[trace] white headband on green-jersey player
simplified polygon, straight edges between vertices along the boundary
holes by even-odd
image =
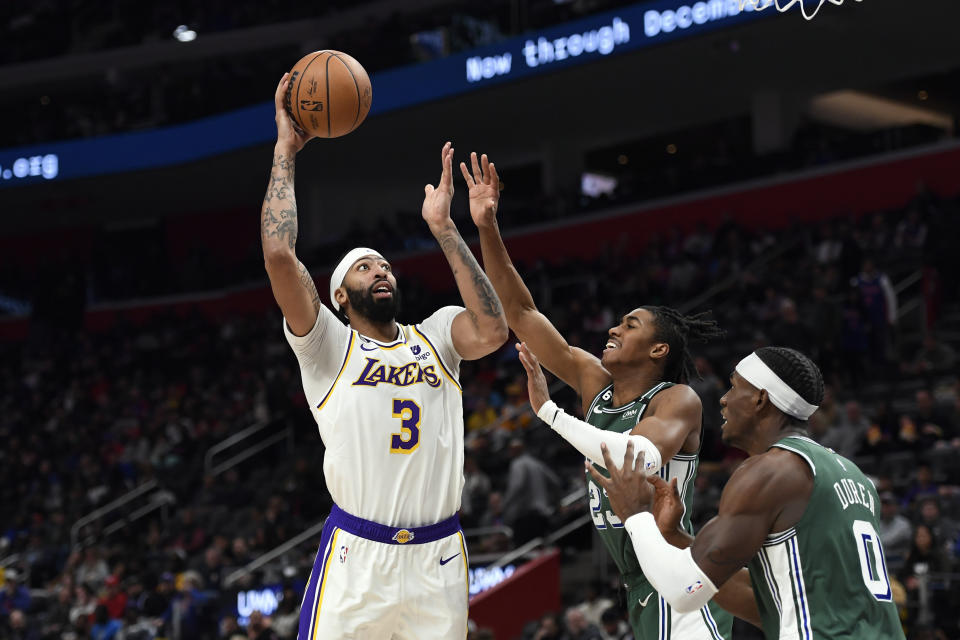
[[[806,401],[793,389],[788,385],[765,363],[754,352],[740,361],[735,369],[742,378],[758,389],[766,390],[772,404],[787,415],[805,421],[818,409],[818,405],[811,404]]]
[[[332,306],[339,312],[340,306],[336,301],[334,294],[337,288],[341,287],[349,269],[354,263],[362,258],[369,256],[374,256],[379,259],[384,260],[383,256],[375,250],[363,247],[357,247],[348,252],[339,263],[334,270],[329,282],[329,293]]]

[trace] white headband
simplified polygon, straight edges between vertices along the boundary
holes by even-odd
[[[349,269],[355,262],[364,257],[372,255],[382,260],[383,256],[378,252],[369,248],[359,247],[353,249],[347,253],[334,270],[330,279],[329,292],[331,303],[335,310],[340,310],[340,305],[336,302],[334,294],[335,290],[341,286]]]
[[[818,409],[818,405],[813,405],[807,402],[794,390],[789,386],[766,364],[755,353],[751,353],[737,364],[736,370],[744,379],[756,388],[766,390],[771,403],[784,413],[801,420],[806,420]]]

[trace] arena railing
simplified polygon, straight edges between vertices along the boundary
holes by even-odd
[[[218,475],[280,442],[286,441],[289,451],[293,454],[294,446],[293,437],[295,432],[289,425],[259,442],[251,445],[216,465],[214,463],[215,457],[221,453],[252,438],[266,429],[277,426],[278,420],[258,422],[210,447],[205,454],[204,463],[204,474],[214,476]]]
[[[241,568],[227,575],[223,584],[228,588],[245,576],[262,567],[320,534],[326,519],[324,518],[296,536],[260,556]]]
[[[70,532],[71,548],[79,547],[81,533],[85,527],[100,520],[105,516],[123,508],[133,501],[145,496],[150,502],[133,513],[138,513],[155,501],[153,495],[147,496],[149,492],[160,488],[157,480],[153,479],[140,485],[110,502],[92,511],[78,519],[72,526]],[[118,522],[128,522],[129,518],[123,518]],[[137,516],[137,518],[142,517],[145,513]]]

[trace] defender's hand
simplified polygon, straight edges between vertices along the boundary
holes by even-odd
[[[543,404],[550,400],[547,383],[543,372],[539,362],[535,355],[529,349],[524,341],[515,345],[527,374],[528,389],[529,401],[535,413],[538,413]]]
[[[654,492],[652,486],[648,484],[644,470],[644,455],[643,451],[634,459],[632,441],[627,444],[622,467],[618,468],[612,460],[606,444],[600,444],[606,468],[610,474],[608,478],[599,473],[589,461],[584,464],[596,483],[605,490],[614,513],[624,522],[631,516],[648,510]]]
[[[648,476],[647,481],[654,489],[654,501],[651,507],[651,512],[654,516],[659,529],[666,536],[679,530],[684,509],[677,487],[677,478],[672,478],[668,485],[659,475]]]
[[[470,213],[475,224],[479,227],[494,224],[500,195],[500,181],[494,165],[488,158],[486,154],[481,155],[479,164],[476,152],[471,152],[472,175],[468,170],[466,164],[461,161],[460,168],[468,187],[469,195]]]
[[[278,133],[277,143],[285,146],[293,153],[299,152],[307,142],[315,137],[300,130],[288,113],[285,107],[285,98],[289,82],[290,73],[285,73],[281,79],[275,94],[275,107],[276,113],[275,117]]]
[[[452,179],[452,159],[454,150],[450,141],[444,144],[441,154],[442,171],[439,183],[436,188],[429,184],[424,187],[425,195],[422,207],[422,216],[432,230],[442,228],[446,223],[451,223],[450,210],[454,189]]]

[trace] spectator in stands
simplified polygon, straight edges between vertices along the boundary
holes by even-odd
[[[828,265],[834,263],[839,259],[842,249],[842,244],[837,238],[835,230],[836,223],[832,221],[828,221],[823,223],[820,228],[820,240],[814,248],[814,256],[817,263],[823,265]]]
[[[561,627],[558,616],[554,613],[548,613],[543,615],[532,637],[532,640],[568,640]]]
[[[147,579],[144,590],[137,604],[145,617],[155,619],[161,618],[169,607],[174,587],[174,576],[170,573],[164,573],[158,581],[154,575]]]
[[[841,322],[839,338],[839,352],[841,361],[846,364],[846,371],[849,384],[854,388],[859,388],[863,381],[865,374],[867,353],[870,347],[869,327],[859,294],[855,289],[849,291],[844,299],[841,311]]]
[[[69,615],[71,623],[76,627],[79,626],[86,628],[92,620],[96,606],[96,602],[90,587],[84,583],[80,583],[75,588],[75,597]]]
[[[914,441],[919,449],[926,450],[938,441],[949,440],[956,436],[955,427],[952,423],[949,415],[936,406],[932,393],[928,390],[922,389],[915,392],[914,408],[902,420],[902,429],[914,434]]]
[[[95,590],[99,590],[103,585],[105,580],[110,574],[109,568],[102,557],[100,548],[96,546],[89,546],[83,552],[83,558],[82,562],[74,574],[74,580],[76,584],[82,584],[87,585]]]
[[[182,577],[182,587],[174,596],[165,616],[174,636],[185,638],[198,637],[204,625],[204,608],[209,598],[201,591],[202,585],[198,574],[192,571],[186,571]]]
[[[498,416],[496,410],[490,405],[489,400],[486,394],[482,394],[476,397],[474,407],[467,418],[466,423],[466,427],[468,434],[486,427],[496,422]]]
[[[70,609],[72,604],[73,590],[69,580],[64,580],[54,587],[55,598],[52,604],[48,605],[43,617],[42,636],[58,639],[70,630]]]
[[[150,620],[141,616],[141,612],[135,606],[131,605],[127,609],[124,616],[124,622],[123,627],[117,635],[117,640],[153,640],[156,636],[156,625]]]
[[[39,640],[40,636],[35,625],[27,617],[23,610],[15,609],[10,613],[6,631],[3,636],[5,640]]]
[[[255,555],[251,552],[246,538],[242,536],[236,536],[231,543],[231,564],[236,567],[242,567],[255,559]]]
[[[487,508],[480,520],[477,526],[484,527],[498,527],[507,525],[503,516],[503,497],[500,492],[494,491],[489,494]],[[480,548],[485,552],[503,551],[510,548],[510,541],[505,534],[499,533],[495,533],[484,537],[481,541]]]
[[[917,464],[914,479],[904,494],[903,505],[910,506],[918,502],[923,498],[927,496],[936,496],[939,488],[933,481],[932,469],[929,463],[921,461]]]
[[[919,209],[914,206],[909,209],[906,215],[897,225],[894,234],[894,247],[901,251],[911,251],[918,254],[923,248],[925,244],[927,236],[927,225],[922,219]]]
[[[127,605],[128,597],[121,586],[119,577],[115,574],[111,574],[105,579],[104,586],[104,590],[97,604],[105,606],[110,618],[120,620],[124,618],[124,613]]]
[[[860,453],[866,455],[881,454],[889,450],[894,446],[895,434],[898,427],[898,423],[890,402],[886,399],[876,406],[870,420],[870,424],[860,447]]]
[[[94,614],[94,623],[90,630],[90,640],[115,640],[118,634],[123,627],[123,623],[119,620],[111,619],[106,606],[101,604],[96,606]]]
[[[521,382],[516,379],[505,387],[506,399],[501,408],[500,415],[500,429],[505,431],[516,432],[526,429],[531,423],[534,417],[529,407],[525,389]]]
[[[28,611],[31,603],[31,598],[29,590],[22,583],[22,577],[18,571],[14,569],[7,569],[4,573],[4,584],[3,589],[0,593],[0,619],[9,617],[14,610],[19,610],[22,612]]]
[[[819,359],[819,351],[812,331],[800,320],[795,301],[785,297],[781,302],[778,316],[769,331],[769,335],[771,343],[796,349],[804,353],[812,354]]]
[[[927,527],[932,535],[943,544],[944,549],[947,554],[952,554],[956,552],[958,540],[960,536],[960,525],[951,518],[942,514],[940,508],[940,502],[936,496],[927,496],[920,500],[918,514],[919,524]]]
[[[875,362],[886,362],[889,358],[891,346],[891,327],[896,327],[898,306],[896,294],[888,276],[878,269],[874,258],[865,258],[859,274],[851,281],[858,293],[860,303],[864,311],[868,328],[869,354]]]
[[[461,518],[465,524],[472,524],[477,522],[485,509],[491,489],[491,482],[488,476],[477,466],[476,459],[471,455],[466,455],[464,462],[464,483],[461,502]]]
[[[614,607],[610,607],[601,614],[601,636],[602,640],[634,640],[629,626],[626,621],[622,612]]]
[[[279,636],[271,627],[271,623],[269,617],[263,615],[263,613],[255,610],[251,613],[247,628],[247,636],[249,640],[280,640]]]
[[[566,613],[566,623],[568,632],[567,637],[571,640],[601,640],[601,636],[598,628],[587,620],[581,610],[576,607],[570,607]]]
[[[899,513],[899,504],[895,495],[890,492],[883,492],[881,496],[881,512],[878,532],[890,572],[896,572],[904,565],[913,540],[913,534],[912,527],[908,519]]]
[[[285,586],[283,593],[283,597],[275,614],[272,620],[272,627],[281,640],[291,640],[295,638],[298,632],[299,614],[299,607],[300,603],[291,587]]]
[[[215,546],[209,546],[204,552],[203,560],[195,565],[194,570],[198,572],[205,585],[211,589],[219,589],[223,578],[224,570],[223,561],[220,549]]]
[[[523,440],[515,438],[510,441],[508,454],[511,459],[503,502],[503,519],[513,530],[514,536],[513,541],[518,546],[536,537],[546,533],[555,503],[554,497],[561,486],[561,480],[549,467],[526,451]]]
[[[825,376],[829,376],[833,374],[838,366],[837,359],[837,344],[840,333],[842,318],[842,310],[839,302],[829,295],[825,283],[817,279],[815,274],[815,281],[810,299],[805,306],[804,322],[811,331],[811,338],[819,354],[818,362]]]
[[[852,458],[858,454],[871,423],[863,416],[859,403],[853,399],[844,404],[844,411],[837,416],[833,424],[827,425],[825,431],[818,440],[823,446],[828,447],[848,458]]]
[[[220,622],[220,640],[247,640],[247,633],[238,623],[237,618],[231,616],[227,616]]]
[[[601,619],[602,613],[612,606],[614,602],[603,595],[602,583],[598,581],[592,581],[586,586],[583,602],[577,605],[576,609],[580,611],[587,623],[599,627]]]
[[[956,619],[954,613],[950,611],[946,592],[942,588],[943,575],[951,570],[951,566],[940,545],[926,525],[920,524],[915,528],[912,548],[901,573],[901,581],[908,592],[907,621],[908,627],[942,627]]]

